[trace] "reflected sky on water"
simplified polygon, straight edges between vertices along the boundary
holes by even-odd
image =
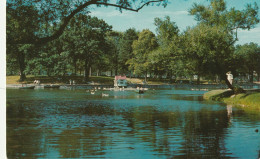
[[[172,89],[168,90],[149,90],[142,94],[138,94],[134,91],[96,91],[94,95],[84,90],[46,90],[42,89],[34,90],[25,90],[7,89],[7,154],[9,158],[127,158],[233,158],[256,158],[260,157],[260,133],[255,132],[256,128],[260,130],[260,113],[247,113],[240,109],[214,102],[203,101],[202,96],[205,91],[196,91]],[[102,96],[103,92],[110,95],[107,97]]]

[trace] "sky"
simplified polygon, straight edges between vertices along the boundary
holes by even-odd
[[[91,8],[91,12],[90,15],[95,16],[106,21],[108,24],[113,26],[113,30],[120,31],[124,31],[130,28],[135,28],[139,31],[142,31],[144,29],[149,29],[155,33],[154,17],[164,18],[166,16],[170,16],[171,20],[175,22],[181,31],[183,31],[189,26],[195,26],[198,22],[194,20],[194,16],[188,15],[188,9],[192,7],[195,2],[201,4],[209,4],[209,0],[168,0],[169,2],[166,8],[162,6],[146,6],[138,12],[127,11],[123,11],[123,13],[121,13],[113,7],[107,7]],[[243,44],[247,43],[252,42],[258,43],[260,46],[260,23],[254,28],[249,31],[245,30],[239,30],[238,35],[239,41],[235,44]],[[235,8],[240,10],[245,9],[245,5],[248,3],[254,4],[252,3],[256,2],[260,8],[260,0],[227,0],[227,8],[235,7]]]

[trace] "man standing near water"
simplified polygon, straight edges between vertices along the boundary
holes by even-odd
[[[232,76],[231,71],[230,71],[226,73],[227,77],[228,80],[231,85],[232,85],[233,81],[233,74]]]

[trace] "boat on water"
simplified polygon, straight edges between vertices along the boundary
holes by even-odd
[[[136,92],[139,94],[144,94],[144,88],[140,87],[142,88],[138,87],[137,88]]]
[[[140,94],[144,94],[144,90],[139,90],[138,93]]]
[[[34,89],[36,87],[34,86],[23,86],[19,87],[19,89]]]
[[[59,88],[61,86],[57,85],[44,85],[44,88]]]

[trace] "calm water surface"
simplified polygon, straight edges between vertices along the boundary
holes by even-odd
[[[42,89],[34,90],[23,90],[7,89],[7,154],[8,158],[101,158],[148,158],[146,159],[156,158],[249,158],[256,159],[260,157],[260,132],[255,132],[256,128],[260,130],[260,113],[247,113],[242,110],[233,108],[220,103],[203,101],[202,95],[206,91],[175,90],[150,90],[141,96],[133,91],[103,91],[104,93],[108,93],[110,97],[102,97],[102,91],[97,91],[93,96],[84,90],[46,90]]]

